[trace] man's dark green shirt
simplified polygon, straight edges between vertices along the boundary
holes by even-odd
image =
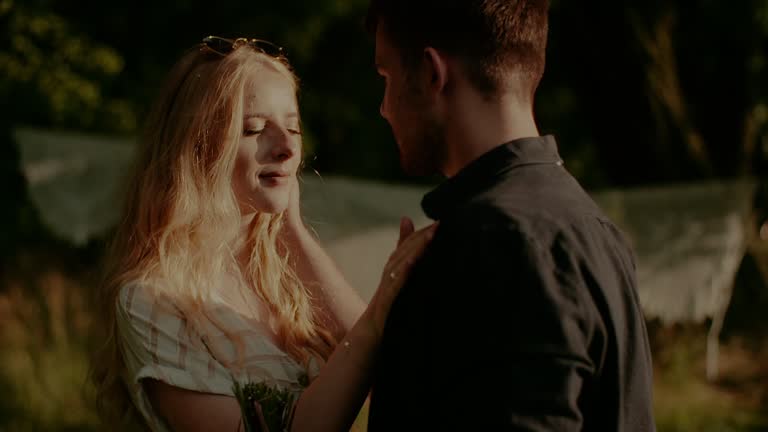
[[[646,329],[638,298],[634,256],[626,239],[562,165],[553,136],[518,139],[491,150],[425,196],[421,205],[428,216],[441,222],[434,239],[395,301],[387,321],[374,372],[368,430],[372,432],[395,431],[586,431],[647,432],[655,430],[652,408],[652,365]]]

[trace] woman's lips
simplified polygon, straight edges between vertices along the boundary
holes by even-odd
[[[269,171],[271,172],[266,172],[259,174],[259,179],[268,185],[274,185],[282,183],[286,181],[290,177],[290,173],[282,171]]]

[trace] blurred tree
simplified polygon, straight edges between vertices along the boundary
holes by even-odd
[[[13,128],[19,125],[67,128],[107,130],[113,132],[132,131],[135,127],[135,115],[126,100],[108,98],[106,89],[122,69],[123,60],[113,49],[93,41],[86,36],[74,30],[65,18],[49,11],[49,1],[30,1],[20,4],[10,0],[0,0],[0,97],[4,102],[0,110],[0,196],[5,210],[0,215],[0,262],[4,264],[15,254],[20,243],[40,242],[47,236],[27,196],[24,178],[21,173],[19,153],[13,137]]]
[[[67,19],[49,10],[52,2],[44,1],[17,3],[12,0],[1,0],[0,5],[0,19],[3,25],[0,40],[0,93],[5,100],[13,101],[4,107],[4,113],[12,122],[50,127],[104,130],[114,132],[133,131],[136,123],[135,116],[126,100],[109,98],[108,88],[123,69],[123,59],[115,50],[101,43],[95,42],[86,35],[72,28]]]
[[[372,66],[373,44],[361,25],[368,0],[292,0],[267,4],[186,0],[169,2],[84,0],[77,2],[30,0],[22,7],[10,0],[0,0],[3,23],[0,92],[21,106],[14,107],[14,116],[36,124],[135,133],[165,74],[179,55],[207,34],[263,37],[285,46],[303,82],[301,101],[311,165],[322,172],[391,180],[403,180],[389,128],[377,113],[382,90]],[[758,169],[766,123],[766,41],[768,37],[768,0],[749,0],[725,7],[720,0],[706,0],[695,4],[681,0],[655,0],[644,2],[598,0],[585,4],[552,0],[549,64],[537,100],[536,113],[543,132],[558,134],[566,164],[588,187],[620,186],[734,176]]]
[[[574,145],[581,160],[598,161],[593,166],[603,172],[605,184],[620,186],[756,174],[754,157],[765,134],[766,83],[768,79],[765,58],[767,44],[765,0],[755,0],[726,5],[718,0],[695,2],[659,0],[642,2],[596,0],[587,4],[553,1],[549,64],[542,88],[538,112],[543,126],[563,132],[563,147]]]
[[[764,0],[742,2],[724,7],[722,2],[712,1],[699,2],[695,8],[683,2],[668,6],[659,12],[649,32],[640,25],[636,26],[641,42],[650,61],[647,67],[649,94],[655,104],[659,124],[682,134],[680,141],[687,146],[689,157],[695,161],[699,172],[707,176],[730,177],[742,174],[754,174],[752,164],[759,132],[767,119],[764,112],[766,100],[765,81],[768,76],[764,56],[768,35],[761,20],[761,10],[767,6]]]

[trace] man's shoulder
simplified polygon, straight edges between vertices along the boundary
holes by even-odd
[[[508,238],[513,237],[525,241],[542,240],[556,236],[557,232],[562,231],[568,223],[561,215],[550,212],[546,209],[528,205],[522,200],[511,197],[506,200],[498,197],[490,198],[483,196],[478,197],[466,203],[441,222],[441,228],[452,231],[456,236],[493,239],[499,237]]]
[[[564,249],[575,255],[584,248],[586,242],[600,240],[620,244],[625,248],[629,248],[629,243],[622,232],[586,194],[569,202],[567,198],[556,195],[549,197],[554,203],[547,202],[548,197],[538,197],[530,200],[518,193],[511,194],[479,195],[459,208],[441,222],[441,230],[453,239],[476,245],[513,243],[527,248],[534,247],[541,249]]]
[[[516,257],[525,255],[532,251],[548,247],[556,237],[557,228],[555,223],[538,220],[530,215],[522,212],[511,212],[487,202],[477,202],[462,207],[441,221],[431,250],[437,249],[440,256],[456,256],[460,259],[485,260],[490,257]]]

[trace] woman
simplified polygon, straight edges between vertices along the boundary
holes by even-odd
[[[178,61],[160,98],[149,118],[137,165],[127,196],[127,207],[111,249],[106,281],[99,292],[100,326],[107,332],[104,345],[95,356],[93,376],[103,407],[124,419],[141,417],[151,430],[242,430],[241,409],[233,395],[233,386],[256,382],[295,396],[297,402],[291,405],[291,430],[338,431],[349,429],[368,392],[370,369],[389,308],[411,267],[433,235],[435,225],[414,233],[412,223],[404,218],[398,247],[386,265],[380,286],[367,308],[301,222],[297,176],[301,153],[301,129],[296,97],[297,81],[280,49],[265,41],[208,37]]]

